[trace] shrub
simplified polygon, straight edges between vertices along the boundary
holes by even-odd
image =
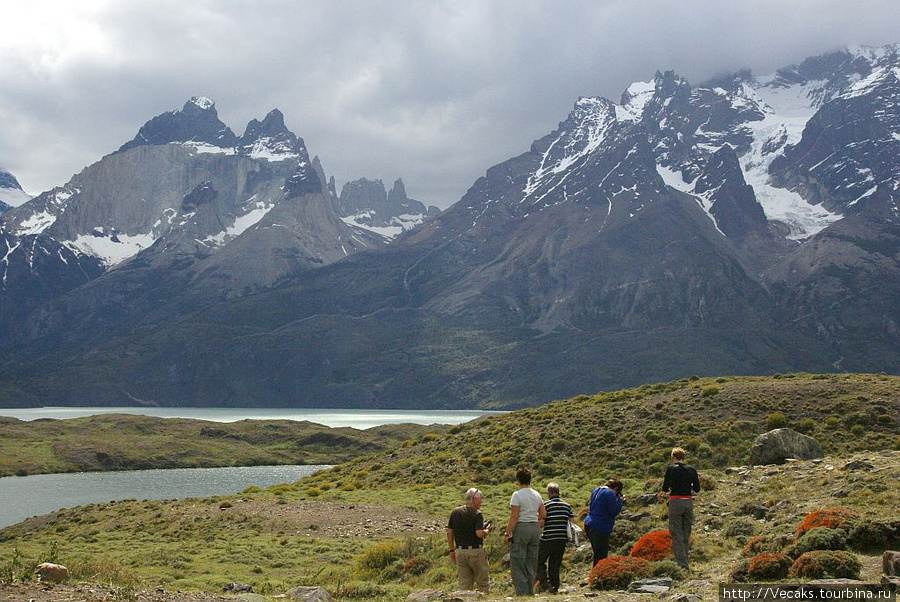
[[[309,487],[306,491],[307,495],[311,497],[316,497],[320,495],[321,495],[321,491],[322,490],[317,487]]]
[[[401,570],[402,573],[408,575],[418,575],[423,573],[430,568],[431,564],[427,559],[417,556],[413,556],[403,563]]]
[[[742,559],[734,566],[729,576],[729,581],[736,583],[743,583],[749,581],[749,559]]]
[[[797,528],[796,533],[797,539],[806,532],[817,527],[828,527],[833,529],[842,528],[846,530],[850,525],[850,523],[859,519],[860,515],[856,512],[847,508],[838,507],[822,509],[811,512],[805,516],[801,524]]]
[[[639,538],[632,548],[630,554],[633,557],[643,558],[649,561],[657,561],[669,558],[671,557],[671,547],[672,541],[670,533],[666,530],[657,530],[646,534]]]
[[[900,521],[890,522],[861,519],[853,522],[849,529],[847,537],[847,543],[850,548],[863,552],[878,552],[888,549],[897,549],[900,545]]]
[[[650,562],[649,572],[648,576],[656,578],[669,577],[675,580],[679,580],[683,579],[688,575],[687,571],[673,560],[667,560]]]
[[[754,556],[749,560],[747,568],[747,576],[749,581],[770,581],[784,579],[787,575],[793,563],[793,559],[785,554],[778,552],[766,552]]]
[[[400,558],[403,545],[401,542],[391,541],[383,541],[370,546],[363,551],[358,560],[359,567],[362,571],[371,573],[382,571]]]
[[[719,388],[714,385],[708,385],[702,387],[700,393],[701,397],[711,397],[719,393]]]
[[[649,572],[650,562],[643,558],[613,555],[599,561],[592,569],[589,575],[588,582],[591,589],[605,590],[610,589],[621,589],[626,587],[633,581],[646,577]]]
[[[809,578],[813,579],[832,578],[859,579],[859,574],[862,567],[860,561],[852,554],[842,551],[829,551],[818,550],[805,553],[795,560],[788,573],[788,577]]]
[[[776,411],[766,415],[765,419],[766,427],[771,430],[773,429],[784,428],[787,424],[787,420],[784,414],[780,411]]]
[[[781,550],[787,542],[792,540],[791,536],[787,535],[773,535],[769,535],[755,536],[750,538],[742,551],[742,556],[748,558],[764,552],[777,552]]]
[[[749,517],[743,516],[745,517],[737,517],[729,522],[724,531],[724,536],[733,538],[740,537],[754,536],[758,528],[755,520]]]
[[[634,522],[627,520],[619,520],[615,522],[613,530],[610,536],[610,540],[609,544],[611,550],[617,550],[627,545],[633,545],[640,535],[639,529]]]
[[[815,550],[842,550],[847,548],[847,538],[844,531],[827,527],[815,527],[806,532],[792,545],[786,550],[786,554],[795,559],[807,552]]]
[[[717,481],[712,477],[705,475],[700,475],[699,478],[702,491],[711,491],[717,489]]]
[[[797,427],[797,430],[802,433],[809,435],[815,432],[817,424],[815,420],[809,417],[801,419]]]

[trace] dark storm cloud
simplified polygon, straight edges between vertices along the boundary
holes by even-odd
[[[127,142],[150,117],[179,107],[194,94],[215,99],[221,119],[240,135],[248,121],[277,108],[339,183],[362,176],[390,181],[403,176],[410,196],[445,207],[455,201],[491,165],[527,150],[531,141],[551,131],[580,96],[599,95],[616,100],[630,82],[651,79],[656,70],[673,69],[694,82],[747,67],[760,74],[848,44],[880,45],[895,42],[896,0],[864,0],[852,4],[830,0],[697,1],[400,1],[387,3],[341,0],[295,2],[290,0],[117,2],[89,2],[71,18],[38,23],[43,27],[15,41],[0,41],[0,164],[14,173],[31,194],[65,183],[71,175]],[[36,0],[21,10],[40,11],[83,3]],[[22,28],[36,21],[20,16]]]

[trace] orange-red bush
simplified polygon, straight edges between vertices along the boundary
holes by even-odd
[[[630,554],[633,557],[637,557],[646,559],[650,561],[657,561],[672,557],[671,548],[672,541],[670,533],[666,530],[657,530],[646,534],[639,538],[632,548]]]
[[[650,563],[647,559],[628,556],[620,556],[614,555],[600,560],[592,569],[589,575],[588,582],[591,589],[621,589],[627,587],[631,582],[646,577],[649,573]]]
[[[834,529],[847,529],[850,523],[855,519],[859,518],[859,513],[850,509],[841,507],[834,507],[832,508],[822,509],[811,512],[805,516],[801,524],[797,527],[796,536],[798,538],[811,529],[818,527],[826,527]]]

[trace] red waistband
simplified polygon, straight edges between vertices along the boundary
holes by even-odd
[[[669,499],[693,499],[693,496],[689,495],[684,496],[676,495],[673,495],[669,496]]]

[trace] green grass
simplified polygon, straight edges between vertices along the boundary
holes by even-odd
[[[785,425],[815,436],[827,454],[837,455],[870,449],[900,449],[900,378],[881,375],[818,375],[800,374],[771,377],[746,377],[684,380],[560,401],[499,416],[490,416],[450,429],[444,436],[406,440],[400,449],[386,455],[360,457],[304,480],[306,486],[339,488],[359,480],[353,475],[364,474],[369,489],[399,484],[427,486],[441,484],[468,486],[511,483],[519,463],[530,467],[537,482],[563,480],[576,490],[613,475],[639,480],[662,476],[672,446],[685,447],[698,467],[719,468],[747,463],[753,439],[767,430],[767,417],[779,412]],[[718,392],[713,396],[703,394],[714,382]]]

